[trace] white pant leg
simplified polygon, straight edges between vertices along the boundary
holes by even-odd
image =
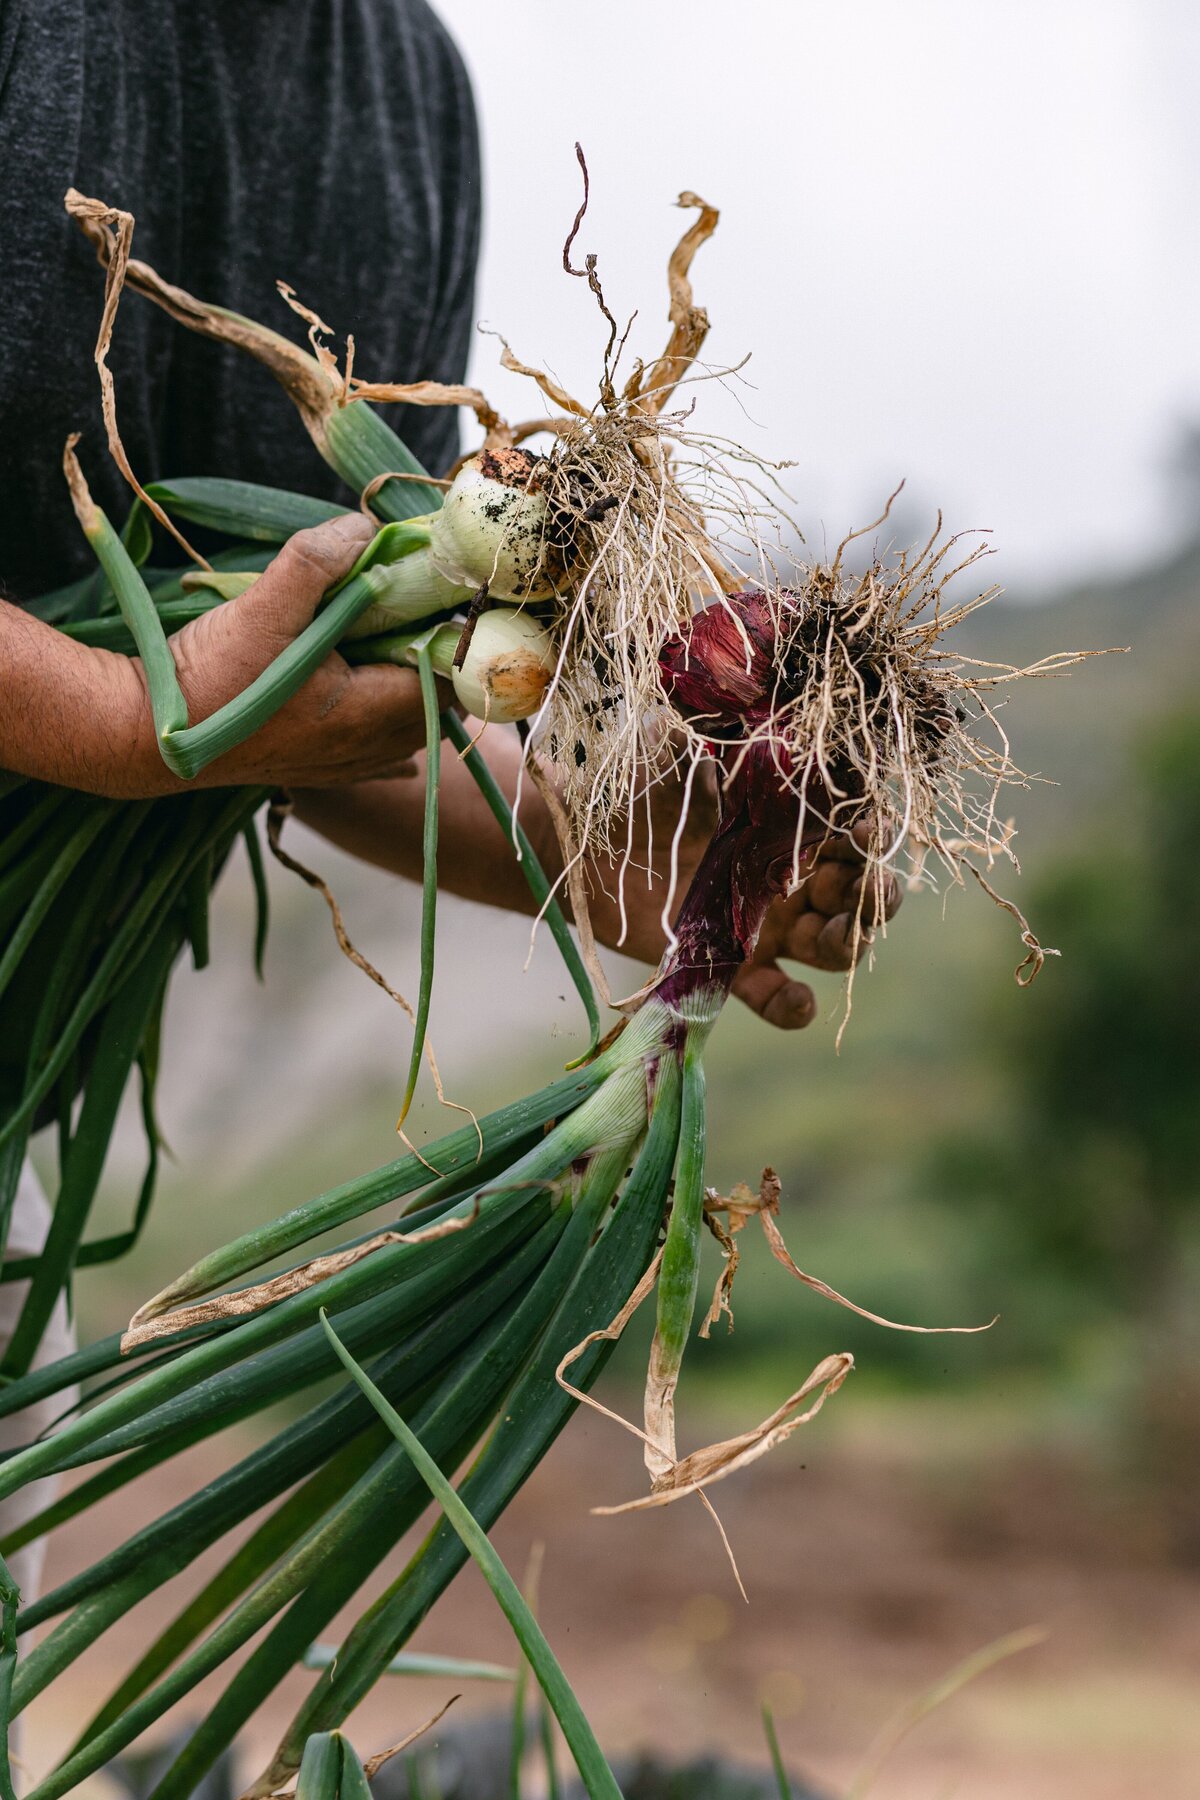
[[[51,1221],[51,1209],[31,1164],[24,1164],[14,1204],[6,1255],[14,1260],[38,1254],[43,1247]],[[6,1450],[26,1445],[48,1426],[77,1399],[77,1389],[53,1395],[19,1412],[0,1418],[0,1449]],[[58,1489],[58,1476],[49,1476],[34,1482],[0,1503],[0,1537],[6,1535],[52,1502]],[[65,1297],[60,1295],[32,1365],[39,1368],[75,1350],[75,1333],[68,1316]],[[26,1604],[36,1597],[39,1590],[45,1551],[45,1540],[35,1540],[7,1560]],[[0,1353],[11,1341],[29,1286],[27,1281],[0,1283]]]

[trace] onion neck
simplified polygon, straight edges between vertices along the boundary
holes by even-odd
[[[787,892],[792,882],[801,799],[783,784],[769,747],[754,743],[744,752],[734,774],[723,783],[720,821],[697,867],[675,923],[675,942],[652,992],[679,1017],[697,1024],[711,1024],[727,997],[736,974],[752,954],[771,904]]]

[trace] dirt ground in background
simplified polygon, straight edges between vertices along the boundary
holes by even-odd
[[[771,1699],[789,1764],[834,1795],[843,1792],[878,1726],[966,1655],[1016,1627],[1045,1625],[1047,1642],[985,1675],[914,1731],[871,1791],[877,1800],[1193,1800],[1200,1789],[1200,1571],[1170,1568],[1140,1506],[1114,1502],[1112,1486],[998,1450],[993,1464],[947,1473],[914,1454],[809,1438],[714,1491],[751,1599],[739,1599],[711,1522],[696,1501],[625,1519],[592,1519],[587,1505],[639,1492],[637,1449],[603,1422],[579,1418],[507,1515],[495,1538],[510,1567],[520,1572],[533,1539],[546,1543],[540,1617],[606,1748],[652,1744],[685,1757],[710,1749],[762,1763],[759,1703]],[[71,1683],[30,1711],[24,1757],[39,1773],[181,1602],[177,1585],[133,1613],[77,1667]],[[468,1568],[414,1642],[429,1651],[511,1660],[511,1640],[481,1580]],[[447,1698],[447,1683],[386,1681],[363,1707],[351,1730],[363,1753],[393,1741]],[[51,1581],[94,1556],[132,1524],[127,1501],[66,1529],[51,1553]],[[253,1773],[312,1677],[294,1677],[250,1735],[241,1773]],[[494,1708],[500,1689],[468,1685],[457,1714]],[[181,1467],[158,1478],[156,1511],[188,1490]],[[88,1785],[96,1796],[112,1788],[99,1777]]]

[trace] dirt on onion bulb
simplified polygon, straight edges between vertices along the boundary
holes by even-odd
[[[538,483],[539,457],[515,447],[481,451],[467,460],[458,471],[440,509],[430,517],[430,559],[437,572],[448,581],[474,591],[485,585],[496,598],[531,601],[552,598],[564,575],[562,559],[552,546],[548,502]]]

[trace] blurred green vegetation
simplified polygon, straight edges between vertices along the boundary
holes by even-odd
[[[1039,885],[1032,902],[1052,939],[1071,945],[1036,1020],[982,1005],[977,1036],[995,1045],[998,1101],[986,1120],[944,1135],[931,1158],[931,1181],[938,1195],[960,1194],[978,1215],[1002,1216],[1014,1234],[1010,1260],[1015,1273],[1046,1271],[1076,1287],[1081,1308],[1102,1313],[1122,1305],[1147,1316],[1163,1309],[1186,1254],[1191,1215],[1200,1194],[1200,1116],[1195,1085],[1200,1062],[1200,968],[1197,963],[1195,872],[1200,830],[1200,712],[1169,713],[1136,741],[1128,783],[1112,797],[1108,839],[1067,858]]]

